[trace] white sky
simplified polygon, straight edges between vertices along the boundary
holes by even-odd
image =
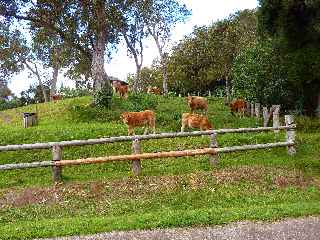
[[[209,25],[219,19],[222,19],[239,10],[256,8],[258,5],[258,0],[180,0],[180,2],[185,3],[188,8],[192,10],[192,15],[186,23],[178,25],[174,30],[172,36],[172,43],[173,43],[183,38],[183,36],[192,32],[194,26]],[[127,55],[125,44],[121,43],[116,54],[113,54],[111,62],[105,64],[105,69],[108,75],[114,76],[122,80],[126,80],[128,73],[135,73],[135,67],[134,60],[129,58]],[[17,95],[19,95],[21,91],[25,90],[37,79],[28,79],[27,74],[24,72],[14,77],[9,84],[9,88]],[[158,56],[158,52],[155,45],[152,41],[147,41],[145,48],[143,66],[150,66],[154,58]],[[59,87],[62,83],[66,86],[73,87],[73,83],[63,78],[62,74],[60,74],[58,85]]]

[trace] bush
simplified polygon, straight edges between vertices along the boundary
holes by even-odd
[[[93,102],[97,107],[102,107],[109,108],[111,107],[113,91],[111,87],[106,85],[99,90],[95,92]]]
[[[297,117],[296,120],[297,128],[298,130],[310,133],[315,133],[320,132],[320,120],[319,118],[301,117]]]
[[[63,98],[73,98],[78,97],[87,96],[91,95],[91,93],[89,89],[76,89],[68,87],[61,87],[59,91],[59,94],[63,96]]]
[[[15,97],[14,98],[10,100],[0,99],[0,111],[8,109],[16,108],[22,106],[23,106],[23,104],[20,100],[19,98]]]

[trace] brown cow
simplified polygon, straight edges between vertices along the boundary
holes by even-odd
[[[158,87],[153,87],[149,86],[147,90],[147,93],[152,93],[156,95],[161,95],[162,93],[160,88]]]
[[[186,126],[190,128],[198,128],[202,131],[214,129],[211,123],[209,121],[207,116],[199,115],[200,114],[183,113],[182,116],[182,121],[181,132],[184,132],[184,130]]]
[[[188,106],[190,107],[192,113],[197,109],[203,109],[207,115],[208,107],[208,103],[206,98],[202,97],[193,96],[189,96],[185,99],[187,99]]]
[[[138,112],[125,112],[121,114],[121,118],[124,123],[128,125],[128,135],[132,135],[132,132],[134,135],[134,128],[140,126],[145,126],[145,130],[144,134],[147,134],[149,128],[153,130],[153,133],[155,133],[155,114],[154,112],[149,110],[144,110],[146,111]]]
[[[229,104],[231,113],[233,116],[235,113],[239,113],[240,117],[243,117],[245,112],[246,107],[246,103],[245,100],[241,99],[237,99],[233,101]]]
[[[57,101],[62,99],[62,96],[57,94],[56,95],[52,95],[51,97],[52,101]]]
[[[119,85],[115,87],[116,91],[116,93],[119,93],[120,97],[122,97],[126,99],[128,98],[128,85]]]

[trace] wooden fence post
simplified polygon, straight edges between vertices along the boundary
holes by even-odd
[[[217,134],[213,133],[210,136],[210,143],[209,147],[212,148],[217,148],[218,146],[217,138]],[[218,154],[211,154],[209,158],[210,164],[213,166],[217,166],[219,162],[219,158]]]
[[[255,106],[252,102],[250,106],[251,112],[251,117],[254,117],[254,114]]]
[[[132,163],[132,171],[135,176],[139,175],[141,172],[141,164],[140,159],[136,160],[133,160]],[[132,150],[133,154],[137,154],[141,153],[141,149],[140,142],[138,139],[134,139],[132,145]]]
[[[260,117],[260,105],[261,107],[260,103],[255,103],[255,115],[256,119],[259,119]]]
[[[295,130],[293,129],[287,129],[286,132],[286,138],[287,142],[295,143]],[[294,120],[293,115],[285,115],[285,122],[286,126],[292,126],[294,124]],[[292,145],[287,147],[288,153],[288,154],[292,156],[293,155],[296,153],[296,150],[294,145]]]
[[[250,102],[246,102],[246,116],[250,117],[251,113],[251,108],[250,108],[251,106]]]
[[[263,127],[267,127],[272,113],[274,108],[274,104],[271,108],[270,106],[270,110],[269,112],[268,107],[263,107]]]
[[[280,105],[274,105],[273,118],[273,127],[278,127],[280,126],[279,119]],[[274,130],[274,133],[279,133],[280,130]]]
[[[62,147],[58,145],[54,145],[52,148],[53,161],[56,162],[56,161],[60,161],[62,158]],[[52,167],[53,175],[53,181],[56,182],[60,182],[62,180],[61,177],[62,170],[62,166],[54,166]]]

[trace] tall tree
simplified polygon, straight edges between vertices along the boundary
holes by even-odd
[[[94,86],[97,90],[105,86],[108,91],[113,91],[104,68],[104,60],[108,44],[114,44],[117,38],[113,22],[117,21],[117,13],[116,11],[117,1],[95,0],[74,1],[70,0],[60,1],[52,1],[48,0],[36,1],[19,0],[11,2],[4,0],[0,0],[0,15],[5,16],[7,20],[15,19],[19,21],[28,21],[32,28],[44,28],[56,35],[71,48],[75,51],[79,51],[83,57],[87,59],[90,64],[90,69],[94,82]]]
[[[147,33],[144,20],[143,19],[143,13],[145,8],[146,2],[142,0],[136,0],[133,4],[129,5],[128,4],[124,5],[120,8],[123,16],[123,21],[121,22],[119,31],[120,31],[126,43],[127,47],[128,55],[134,58],[135,63],[136,67],[136,73],[133,84],[133,91],[138,92],[142,90],[142,85],[140,79],[141,72],[141,68],[143,63],[143,49],[144,51],[143,40],[147,37]]]
[[[173,47],[172,53],[168,61],[169,71],[174,81],[173,85],[176,90],[185,94],[189,92],[198,92],[205,93],[210,89],[212,90],[216,84],[216,81],[222,79],[227,80],[227,83],[231,82],[231,70],[232,64],[236,56],[244,49],[253,46],[257,39],[256,32],[257,25],[255,13],[255,10],[244,10],[230,16],[226,19],[216,22],[209,26],[196,27],[190,35],[184,37],[180,43]],[[230,98],[230,90],[228,86],[226,93],[226,103]]]
[[[260,34],[262,37],[269,37],[273,38],[274,48],[277,49],[279,54],[287,66],[287,78],[291,85],[302,90],[302,95],[298,96],[303,103],[306,114],[314,114],[317,107],[319,116],[320,116],[320,76],[317,70],[320,66],[320,60],[317,53],[320,46],[320,1],[294,0],[280,0],[276,1],[272,0],[259,0],[260,6],[258,12],[258,18]]]
[[[168,94],[168,80],[167,63],[168,55],[166,52],[166,48],[168,45],[173,28],[175,27],[177,23],[185,21],[189,17],[191,13],[185,5],[181,5],[177,0],[156,0],[152,1],[146,1],[150,3],[143,9],[144,13],[144,20],[148,31],[154,40],[156,44],[159,54],[162,68],[163,78],[163,92],[165,96]]]

